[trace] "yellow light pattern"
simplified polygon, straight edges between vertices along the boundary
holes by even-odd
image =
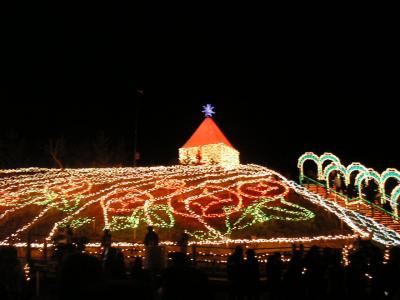
[[[227,169],[232,169],[238,167],[240,163],[239,156],[239,151],[222,143],[216,144],[210,144],[196,147],[184,148],[179,148],[179,160],[181,164],[186,165],[219,165]]]

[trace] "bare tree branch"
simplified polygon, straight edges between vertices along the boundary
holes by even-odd
[[[61,158],[65,151],[65,146],[64,139],[62,138],[58,138],[55,140],[51,139],[49,140],[48,149],[47,149],[50,155],[56,164],[58,168],[63,169],[64,169],[64,166],[61,160],[63,158]]]

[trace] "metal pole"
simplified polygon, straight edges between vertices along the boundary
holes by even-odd
[[[137,99],[135,103],[135,114],[134,133],[134,161],[133,166],[136,167],[137,163],[137,151],[138,129],[138,107],[139,107],[138,103],[140,99],[141,99],[143,95],[143,91],[141,90],[137,90],[137,95],[138,95]]]

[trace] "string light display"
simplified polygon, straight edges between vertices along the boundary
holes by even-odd
[[[367,172],[367,168],[361,164],[357,162],[353,162],[346,168],[345,177],[345,183],[346,185],[350,185],[351,181],[351,175],[355,172],[361,172],[359,173]]]
[[[284,208],[277,206],[267,206],[266,203],[277,201],[274,199],[264,198],[259,201],[248,206],[244,211],[241,217],[235,222],[231,225],[229,218],[229,214],[227,214],[226,225],[228,229],[227,233],[230,234],[234,230],[242,230],[258,222],[263,223],[272,220],[299,221],[309,220],[315,217],[314,213],[298,205],[285,201],[283,197],[279,201],[283,204],[299,210],[288,210]],[[282,214],[269,214],[265,212],[268,210],[276,211]]]
[[[215,144],[209,144],[195,147],[185,148],[179,148],[179,159],[180,163],[184,164],[195,165],[214,164],[218,164],[222,166],[227,169],[231,169],[237,167],[239,163],[239,153],[237,150],[230,147],[222,143]]]
[[[84,218],[79,218],[72,220],[69,222],[61,223],[59,224],[59,228],[64,228],[68,225],[69,227],[73,229],[77,229],[87,224],[89,224],[93,222],[94,220],[94,218],[82,217]]]
[[[304,163],[307,161],[315,161],[313,162],[317,165],[318,171],[319,172],[319,156],[312,152],[307,152],[305,153],[299,157],[298,161],[297,166],[300,172],[300,176],[301,180],[303,179],[304,175]],[[319,177],[319,173],[318,174],[318,179]]]
[[[243,213],[247,206],[263,197],[267,197],[272,200],[285,197],[289,191],[288,187],[272,177],[272,173],[268,170],[253,166],[241,166],[237,169],[228,171],[217,166],[174,166],[174,167],[103,169],[77,169],[62,171],[50,170],[37,172],[31,169],[13,173],[24,174],[5,178],[0,185],[2,196],[0,206],[1,220],[7,221],[7,214],[33,207],[42,208],[35,217],[5,238],[4,242],[12,241],[17,242],[23,238],[22,233],[47,216],[57,214],[59,220],[54,225],[48,237],[49,241],[59,227],[69,225],[75,229],[93,222],[93,217],[83,216],[92,207],[99,204],[103,211],[104,227],[115,231],[136,228],[142,224],[163,228],[173,228],[177,218],[183,223],[190,218],[205,232],[210,231],[215,238],[223,238],[237,227],[222,231],[210,223],[215,220],[224,220],[229,216]],[[280,203],[287,207],[280,212],[293,216],[289,210],[296,207],[283,201]],[[278,207],[272,210],[279,211]],[[268,202],[261,201],[264,205]],[[260,217],[255,219],[261,221]]]
[[[395,231],[388,228],[372,219],[357,212],[343,207],[335,202],[326,199],[317,194],[312,193],[304,187],[292,181],[285,180],[289,185],[292,188],[299,194],[313,203],[318,204],[337,216],[355,231],[361,238],[368,238],[370,237],[375,241],[384,245],[400,245],[400,235]]]
[[[253,165],[241,165],[239,169],[225,171],[217,166],[181,166],[148,168],[76,169],[66,172],[51,170],[38,172],[26,171],[31,174],[10,177],[3,181],[0,186],[3,193],[7,192],[7,199],[13,199],[13,207],[8,200],[7,205],[1,206],[1,212],[22,210],[28,206],[45,207],[36,217],[5,239],[3,243],[11,241],[18,243],[24,237],[20,234],[51,212],[60,214],[60,221],[56,222],[48,237],[50,241],[57,228],[68,224],[75,229],[93,222],[92,218],[82,217],[93,206],[101,204],[104,218],[104,227],[116,230],[137,228],[141,224],[151,224],[157,227],[172,228],[178,219],[196,221],[202,229],[203,243],[211,241],[235,242],[228,237],[234,230],[242,230],[254,224],[276,219],[284,219],[289,222],[312,219],[315,215],[310,211],[286,200],[290,187],[279,178],[279,174],[265,168]],[[212,225],[215,220],[220,220],[227,225],[224,231]],[[69,183],[68,193],[60,193],[60,186],[64,186]],[[192,231],[192,236],[201,237],[200,231]],[[332,239],[337,236],[329,236],[323,238]],[[75,179],[72,187],[70,177]],[[101,222],[96,215],[96,223]],[[281,241],[291,241],[290,237]],[[65,204],[56,206],[53,203]],[[248,240],[237,240],[242,243]],[[14,201],[15,196],[19,201]],[[64,210],[60,208],[68,207]]]
[[[309,160],[314,161],[317,165],[317,171],[319,181],[324,179],[323,174],[323,164],[328,161],[334,162],[340,164],[340,160],[338,157],[331,153],[326,152],[319,156],[312,152],[307,152],[300,156],[298,160],[298,164],[297,165],[300,170],[300,177],[303,178],[304,176],[304,170],[303,166],[305,162]]]
[[[239,153],[231,144],[211,117],[214,112],[212,106],[208,104],[207,106],[204,106],[204,111],[206,117],[190,138],[179,150],[179,160],[181,164],[188,165],[211,165],[215,164],[228,169],[232,169],[238,167],[240,163],[239,157]]]
[[[30,267],[28,263],[27,262],[24,266],[23,270],[25,279],[26,281],[30,281],[31,280],[30,275]]]
[[[386,189],[386,183],[390,178],[397,180],[398,185],[393,189],[391,195],[390,199],[391,203],[395,204],[397,210],[397,205],[400,194],[400,172],[396,169],[392,168],[389,168],[382,172],[380,180],[380,187],[381,191],[382,201],[385,201],[387,192]]]
[[[303,243],[319,241],[353,241],[357,236],[368,237],[372,235],[372,239],[386,245],[400,244],[400,235],[371,219],[314,194],[292,181],[287,180],[278,173],[258,165],[241,165],[237,168],[229,170],[216,166],[180,166],[167,167],[83,169],[68,169],[64,171],[49,169],[24,169],[0,171],[1,180],[0,185],[1,198],[0,213],[0,226],[6,231],[7,216],[16,212],[22,212],[27,208],[35,207],[39,209],[36,216],[6,237],[0,244],[3,245],[12,242],[17,246],[26,246],[23,233],[50,214],[57,220],[49,231],[48,240],[50,241],[58,228],[68,224],[74,228],[86,226],[93,222],[96,217],[96,224],[103,224],[102,228],[109,228],[114,231],[137,228],[142,224],[165,228],[174,228],[178,223],[182,228],[188,222],[197,226],[199,230],[187,229],[195,239],[191,242],[200,245],[216,245],[258,243]],[[231,239],[231,233],[245,231],[256,223],[262,224],[272,220],[283,220],[287,222],[308,221],[315,217],[313,212],[288,200],[289,192],[296,193],[305,199],[331,212],[353,229],[354,234],[295,237],[279,237],[267,239],[258,238],[248,239]],[[89,215],[97,205],[101,208],[103,217]],[[122,247],[143,246],[139,243],[116,243],[115,246]],[[33,243],[31,247],[43,247],[43,243]],[[100,247],[100,243],[91,243],[87,247]],[[170,241],[163,241],[162,245],[175,245]],[[218,221],[225,226],[217,226]]]
[[[335,171],[339,172],[344,176],[346,185],[351,185],[351,176],[354,172],[358,172],[355,177],[354,184],[357,189],[359,198],[362,198],[362,191],[364,183],[368,183],[369,180],[374,180],[377,184],[379,188],[381,204],[385,204],[389,200],[394,215],[398,216],[398,202],[400,195],[400,173],[397,169],[389,168],[384,171],[380,174],[372,168],[368,168],[359,163],[352,163],[346,167],[342,165],[337,157],[330,153],[324,153],[320,157],[312,152],[306,152],[298,159],[298,167],[300,171],[300,180],[304,180],[304,163],[308,160],[314,161],[317,165],[318,171],[318,179],[326,181],[327,188],[330,188],[330,180],[329,180],[331,173]],[[393,189],[388,198],[387,193],[386,184],[389,179],[394,179],[397,181],[397,185]],[[328,160],[333,161],[323,169],[323,163]]]
[[[394,188],[391,195],[391,199],[392,203],[395,202],[393,203],[398,203],[398,201],[400,197],[400,185],[398,185],[398,186]]]
[[[381,181],[380,178],[380,174],[376,171],[371,168],[368,168],[366,171],[358,173],[355,179],[355,185],[358,189],[359,197],[362,197],[362,185],[365,180],[373,179],[379,185]]]
[[[337,171],[341,172],[345,177],[347,173],[346,167],[345,169],[342,165],[335,162],[331,162],[323,171],[323,176],[321,176],[325,179],[327,187],[328,189],[330,186],[330,182],[329,177],[332,172]]]

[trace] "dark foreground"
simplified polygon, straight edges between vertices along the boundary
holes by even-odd
[[[136,299],[304,299],[400,299],[400,284],[398,284],[400,272],[400,248],[394,246],[384,256],[384,250],[367,241],[359,241],[350,250],[312,247],[306,251],[301,247],[293,250],[289,257],[283,257],[279,252],[269,255],[266,260],[260,261],[251,249],[236,248],[223,265],[223,271],[215,273],[202,266],[194,266],[185,254],[178,252],[170,253],[167,267],[163,269],[143,269],[142,258],[137,258],[131,263],[127,264],[123,254],[117,249],[111,248],[106,255],[99,257],[80,252],[72,247],[46,264],[35,261],[22,264],[17,255],[16,249],[12,247],[0,247],[0,299],[121,299],[125,298]]]

